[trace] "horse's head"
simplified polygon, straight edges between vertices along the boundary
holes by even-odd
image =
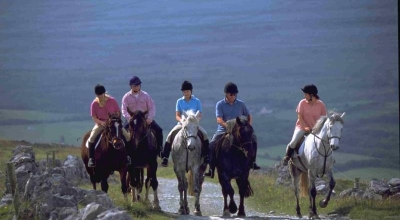
[[[253,150],[253,135],[254,131],[252,126],[249,124],[248,120],[240,117],[236,117],[236,122],[232,129],[232,133],[236,141],[240,148],[242,148],[246,155],[249,150]]]
[[[182,118],[182,133],[183,137],[186,141],[187,145],[187,149],[190,151],[194,150],[196,146],[196,140],[198,132],[199,126],[199,112],[198,110],[195,114],[193,111],[189,110],[189,111],[183,113]]]
[[[124,147],[123,135],[122,130],[122,122],[121,118],[119,114],[109,114],[109,118],[106,123],[105,134],[108,139],[112,144],[115,149],[119,149],[122,147]]]
[[[128,113],[129,113],[131,117],[129,121],[129,130],[131,134],[131,138],[134,142],[136,147],[138,146],[139,142],[145,138],[148,134],[150,132],[146,120],[146,115],[149,111],[145,111],[143,112],[138,110],[133,112],[131,112],[128,107]]]
[[[344,117],[345,113],[341,114],[341,115],[337,113],[333,112],[328,115],[327,114],[327,119],[325,123],[325,125],[327,128],[327,136],[331,149],[336,150],[339,148],[339,143],[341,136],[343,128],[344,121]]]

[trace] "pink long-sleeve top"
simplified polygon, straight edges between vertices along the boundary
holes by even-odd
[[[137,110],[144,111],[148,110],[149,114],[148,112],[147,118],[154,120],[155,114],[156,114],[156,110],[154,102],[148,93],[142,90],[141,89],[139,93],[137,96],[133,95],[131,91],[127,92],[123,97],[122,99],[121,112],[125,119],[129,121],[131,117],[126,109],[129,108],[132,112]]]

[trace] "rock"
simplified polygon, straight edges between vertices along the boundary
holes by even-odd
[[[7,194],[5,195],[4,195],[0,202],[0,208],[4,206],[6,206],[12,204],[13,200],[12,194]]]
[[[390,187],[395,187],[400,186],[400,178],[392,178],[388,183]]]
[[[390,190],[389,185],[382,181],[372,180],[370,183],[370,190],[377,194],[382,195],[383,195],[387,194]]]

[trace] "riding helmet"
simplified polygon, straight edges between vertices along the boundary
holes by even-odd
[[[187,81],[184,81],[181,86],[181,91],[188,90],[192,91],[193,90],[193,86],[192,86],[191,82]]]
[[[94,91],[95,89],[95,94],[97,95],[101,95],[105,93],[106,91],[104,86],[100,84],[98,84],[96,85]]]
[[[318,94],[318,90],[316,86],[313,84],[308,84],[310,85],[305,85],[301,90],[305,93],[313,95],[318,99],[319,99],[319,96],[316,94]]]
[[[232,82],[229,82],[225,85],[224,92],[225,93],[237,94],[239,92],[237,86],[237,85]]]
[[[129,85],[131,86],[135,85],[133,86],[141,85],[142,82],[141,81],[139,77],[135,76],[131,77],[131,78],[129,82]]]

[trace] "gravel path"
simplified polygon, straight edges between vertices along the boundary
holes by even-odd
[[[219,184],[211,183],[205,181],[203,184],[203,188],[200,199],[200,203],[202,214],[204,216],[193,216],[194,204],[194,197],[190,196],[188,198],[189,206],[191,214],[189,215],[178,215],[177,213],[179,206],[179,193],[177,187],[177,180],[173,179],[167,179],[159,178],[159,185],[159,194],[160,204],[162,211],[170,213],[178,219],[184,220],[185,219],[196,219],[200,220],[205,219],[221,219],[223,207],[223,197],[221,192],[221,188]],[[247,205],[245,199],[245,209],[247,217],[245,219],[296,219],[295,217],[285,216],[275,216],[270,214],[264,213],[262,211],[253,209]],[[239,199],[235,192],[235,201],[239,206]],[[237,215],[232,215],[231,219],[243,219],[235,216]]]

